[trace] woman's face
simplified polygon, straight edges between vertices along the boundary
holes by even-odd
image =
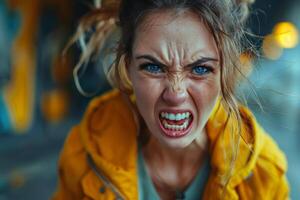
[[[136,29],[132,52],[132,56],[128,65],[129,77],[132,83],[138,109],[146,123],[151,135],[157,139],[163,144],[173,148],[183,148],[192,144],[198,138],[203,137],[205,125],[214,106],[218,97],[220,90],[220,74],[219,57],[216,45],[212,35],[202,21],[199,16],[189,11],[184,11],[175,15],[173,11],[164,11],[151,14],[144,19],[141,25]]]

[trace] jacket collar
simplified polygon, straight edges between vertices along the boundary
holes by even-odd
[[[234,156],[234,145],[237,144],[235,152],[237,150],[236,160],[232,169],[230,181],[227,186],[233,188],[246,178],[250,176],[263,145],[262,132],[257,125],[251,112],[249,112],[245,107],[240,107],[240,111],[242,119],[241,129],[241,133],[238,133],[237,128],[237,121],[232,118],[230,118],[222,105],[221,101],[219,99],[210,117],[206,126],[208,136],[210,145],[209,149],[211,161],[211,166],[216,175],[217,180],[221,185],[225,185],[224,175],[231,169],[231,156]]]
[[[86,150],[91,156],[96,165],[111,182],[119,188],[120,192],[130,199],[136,199],[131,194],[137,195],[137,187],[128,187],[128,185],[137,185],[137,178],[136,174],[137,168],[136,160],[137,156],[137,127],[134,122],[134,118],[132,112],[119,91],[115,90],[93,100],[89,106],[81,123],[81,137]],[[228,119],[226,112],[219,100],[210,117],[206,126],[209,142],[209,148],[212,172],[215,174],[215,179],[219,184],[224,185],[223,175],[226,173],[230,165],[227,158],[231,156],[232,145],[230,141],[232,141],[231,136],[232,127],[236,126],[236,122]],[[244,140],[240,142],[236,164],[232,172],[232,177],[227,187],[233,188],[239,183],[248,176],[253,168],[259,152],[262,147],[259,131],[255,131],[257,128],[251,113],[245,109],[241,108],[244,124],[242,128],[242,135]],[[252,151],[248,148],[252,146]]]

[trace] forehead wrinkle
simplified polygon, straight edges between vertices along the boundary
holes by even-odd
[[[193,45],[200,45],[196,42],[199,38],[192,38],[195,40],[196,44],[195,44],[179,32],[176,31],[172,30],[172,25],[177,24],[174,29],[178,28],[178,23],[182,23],[182,19],[176,18],[180,21],[174,20],[174,16],[167,16],[166,21],[162,20],[158,20],[158,17],[149,17],[146,21],[149,23],[142,23],[142,26],[145,25],[143,28],[140,25],[139,29],[143,36],[139,35],[143,38],[147,38],[150,32],[162,39],[158,43],[152,41],[154,40],[143,41],[143,45],[138,45],[140,50],[144,53],[151,54],[167,66],[171,67],[175,66],[176,69],[187,65],[203,57],[212,57],[218,59],[218,53],[217,48],[215,42],[211,45],[207,45],[207,42],[201,43],[205,45],[201,45],[197,47]],[[171,38],[169,37],[159,36],[166,34],[171,34]],[[156,31],[162,27],[166,27],[162,29],[163,32]],[[156,13],[159,15],[163,13]],[[142,31],[140,30],[144,28],[146,28]]]
[[[165,42],[160,43],[159,47],[150,47],[149,51],[148,52],[162,63],[168,67],[179,66],[180,60],[178,57],[178,55],[175,50],[174,52],[175,47],[172,47],[175,45],[173,45],[168,42],[164,41]]]
[[[149,54],[155,57],[158,61],[167,66],[169,66],[170,62],[169,64],[170,57],[167,45],[165,42],[164,42],[160,43],[160,44],[159,48],[155,47],[157,46],[151,47],[150,48],[147,52]]]
[[[183,48],[181,42],[175,41],[171,41],[167,43],[167,48],[163,50],[167,52],[162,55],[166,55],[163,59],[166,64],[171,67],[177,69],[184,66],[183,64],[184,62],[185,52],[185,48]]]
[[[151,49],[153,53],[152,55],[165,65],[171,68],[171,69],[174,68],[170,71],[180,71],[180,69],[204,57],[210,57],[218,59],[218,58],[213,55],[209,53],[207,53],[205,49],[202,49],[196,50],[193,54],[190,49],[179,47],[181,48],[174,47],[172,47],[177,45],[162,45],[160,49],[153,48]]]
[[[148,50],[144,50],[139,54],[143,54],[143,51],[147,52],[147,54],[151,55],[157,59],[160,62],[168,67],[172,68],[174,69],[170,71],[180,71],[180,69],[204,57],[209,57],[219,59],[213,53],[209,53],[206,49],[199,49],[192,53],[190,49],[188,48],[182,48],[172,47],[177,45],[172,45],[165,42],[163,42],[159,47],[155,46],[148,46]]]
[[[169,62],[171,66],[176,66],[178,63],[178,57],[176,53],[176,44],[173,44],[175,43],[171,41],[167,44],[169,44],[168,46],[169,58]]]

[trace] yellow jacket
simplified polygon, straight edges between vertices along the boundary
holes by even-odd
[[[59,182],[57,190],[52,200],[74,200],[78,199],[91,200],[102,200],[125,199],[134,200],[138,199],[137,154],[137,130],[131,110],[119,92],[115,90],[93,100],[90,104],[80,124],[74,127],[65,142],[59,162]],[[257,123],[251,113],[246,108],[241,108],[243,120],[242,134],[247,143],[253,147],[251,152],[245,142],[241,141],[235,167],[231,178],[224,193],[221,175],[225,172],[226,168],[224,157],[224,149],[230,151],[229,137],[226,136],[227,128],[223,129],[226,119],[226,115],[222,106],[216,106],[206,126],[209,142],[211,173],[205,188],[203,199],[246,199],[257,200],[261,199],[274,200],[288,199],[289,188],[285,175],[287,166],[285,157],[274,142]],[[224,131],[224,137],[219,135]]]

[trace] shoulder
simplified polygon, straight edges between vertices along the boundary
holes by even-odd
[[[279,170],[283,172],[283,173],[286,172],[287,168],[287,162],[286,158],[284,154],[276,142],[263,128],[257,121],[255,117],[251,111],[247,108],[243,107],[242,106],[240,110],[242,115],[243,128],[248,130],[246,132],[252,137],[253,143],[254,152],[253,153],[257,155],[257,162],[263,161],[263,160],[267,161]]]
[[[135,164],[136,140],[136,128],[130,108],[120,92],[115,90],[98,97],[94,98],[90,103],[87,108],[83,118],[80,123],[72,128],[66,140],[60,157],[59,166],[59,186],[56,195],[63,198],[55,198],[57,199],[77,199],[85,195],[92,197],[97,195],[99,189],[103,184],[94,171],[87,160],[88,154],[97,167],[98,171],[115,180],[119,180],[116,169],[122,169],[127,172],[134,168]]]
[[[80,123],[72,128],[65,142],[62,152],[61,151],[60,165],[71,173],[73,171],[76,175],[80,177],[87,167],[86,158],[87,153],[98,156],[115,164],[123,160],[122,158],[126,158],[125,154],[129,151],[135,142],[136,132],[136,127],[132,113],[132,112],[125,99],[118,90],[113,90],[98,97],[96,97],[90,102]],[[110,148],[113,146],[117,146],[120,151]],[[81,163],[76,165],[73,162]],[[125,130],[127,134],[123,134]]]
[[[54,199],[78,199],[91,188],[95,188],[95,184],[99,184],[99,182],[95,176],[91,171],[90,167],[87,161],[87,155],[89,154],[93,156],[102,156],[103,159],[113,161],[117,154],[117,151],[112,152],[111,143],[116,142],[114,135],[122,131],[122,121],[126,123],[129,117],[125,113],[129,113],[129,109],[120,92],[113,90],[91,100],[80,123],[74,126],[70,131],[66,139],[62,150],[60,156],[58,170],[59,182],[56,194]],[[121,127],[117,125],[121,123]],[[92,186],[86,187],[89,185],[94,185]]]
[[[249,194],[252,193],[253,197],[260,197],[266,199],[287,199],[289,190],[287,181],[285,176],[287,169],[287,161],[285,155],[279,147],[275,141],[259,124],[250,110],[244,107],[241,107],[241,111],[244,128],[248,129],[248,132],[254,137],[253,146],[252,159],[248,165],[250,172],[238,188],[241,195],[247,193]]]
[[[111,126],[112,124],[117,125],[122,122],[122,125],[132,124],[133,118],[132,111],[125,97],[120,91],[115,89],[93,99],[88,106],[86,110],[82,120],[80,124],[82,130],[86,132],[105,132],[104,129]]]
[[[126,101],[125,100],[124,96],[119,90],[115,89],[114,89],[99,96],[92,99],[87,108],[85,112],[84,117],[82,121],[84,121],[86,117],[90,117],[94,115],[93,114],[97,113],[97,111],[101,110],[112,110],[110,111],[122,110],[126,109],[128,106]]]
[[[63,149],[61,153],[61,160],[67,160],[71,159],[75,155],[79,155],[83,153],[85,149],[85,145],[82,139],[82,132],[88,127],[84,127],[85,125],[89,125],[100,118],[100,119],[104,119],[107,117],[102,114],[106,114],[102,111],[105,111],[109,113],[113,113],[122,102],[120,92],[113,90],[95,98],[91,100],[80,123],[72,127],[65,141]],[[95,124],[99,124],[99,120],[98,122]],[[93,128],[92,126],[88,128]],[[91,131],[93,130],[88,130]]]
[[[110,135],[109,127],[117,127],[111,124],[119,124],[120,119],[124,119],[125,121],[130,117],[127,115],[130,111],[120,92],[116,90],[111,91],[106,93],[91,100],[80,123],[76,125],[72,128],[65,141],[63,149],[61,155],[60,161],[62,165],[71,165],[67,168],[72,169],[72,159],[77,161],[82,159],[86,159],[84,155],[88,152],[93,139],[99,139],[93,137],[104,136],[107,131]]]

